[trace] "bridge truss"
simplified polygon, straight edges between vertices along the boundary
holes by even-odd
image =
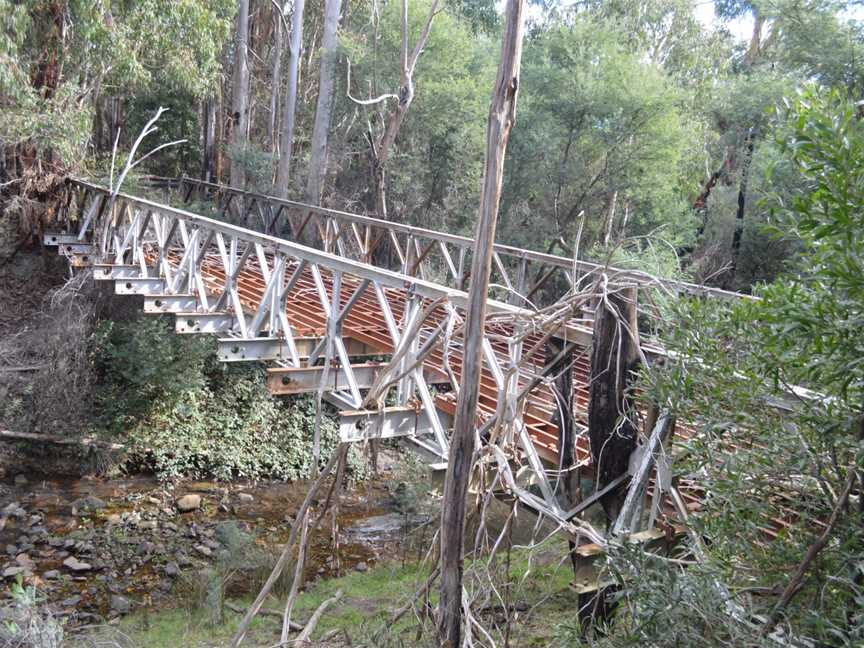
[[[158,183],[176,190],[185,202],[204,199],[213,205],[215,219],[80,180],[72,180],[58,230],[44,234],[46,245],[56,245],[74,268],[90,268],[96,281],[113,282],[116,294],[142,296],[144,312],[175,315],[176,333],[216,335],[218,357],[225,362],[261,361],[267,363],[267,385],[272,394],[320,393],[339,410],[339,437],[346,442],[399,437],[438,465],[444,465],[461,373],[462,329],[473,242],[464,237],[298,203],[185,178]],[[601,492],[573,507],[561,487],[561,399],[551,387],[553,368],[567,355],[574,385],[576,470],[591,474],[591,454],[586,431],[593,313],[597,301],[616,287],[648,287],[668,293],[736,299],[735,293],[503,245],[496,245],[485,336],[477,430],[481,457],[500,488],[586,546],[603,549],[607,538],[582,517],[585,510],[598,501]],[[658,519],[679,520],[701,500],[699,487],[685,480],[670,491],[671,454],[659,447],[659,431],[647,430],[641,464],[634,466],[630,500],[639,500],[626,530],[651,534]],[[645,363],[664,352],[645,335],[641,348]],[[546,347],[555,337],[559,353],[550,357]],[[693,432],[679,423],[678,435]]]

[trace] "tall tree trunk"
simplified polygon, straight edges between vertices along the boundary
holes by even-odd
[[[467,491],[472,465],[479,382],[482,364],[482,342],[484,334],[486,304],[507,142],[515,117],[522,49],[524,18],[524,0],[508,0],[499,67],[488,118],[484,171],[471,272],[471,283],[466,316],[462,383],[459,392],[444,487],[440,537],[441,557],[441,579],[438,628],[440,644],[453,648],[459,648],[461,644],[461,616],[464,526]]]
[[[278,131],[279,117],[279,98],[282,82],[282,62],[284,35],[284,10],[274,10],[274,39],[271,84],[271,104],[270,116],[268,124],[268,139],[273,153],[277,152],[279,143]]]
[[[301,57],[305,0],[295,0],[291,34],[289,46],[289,60],[288,81],[284,106],[280,150],[280,155],[277,171],[277,191],[279,196],[287,198],[293,152],[296,106],[299,83],[299,72]]]
[[[603,245],[607,247],[610,243],[617,203],[618,195],[618,191],[614,190],[610,198],[604,220],[603,241]]]
[[[754,152],[756,132],[754,128],[750,128],[745,138],[745,152],[741,170],[741,176],[737,201],[736,217],[731,250],[732,254],[731,266],[729,276],[730,281],[734,282],[736,273],[745,222],[744,222],[746,203],[746,199],[749,177],[749,172]]]
[[[242,160],[237,159],[245,153],[248,142],[249,126],[249,84],[248,51],[249,0],[239,0],[234,70],[233,75],[232,122],[231,137],[230,141],[233,146],[233,156],[230,173],[230,179],[231,185],[241,189],[245,186],[245,168]]]
[[[626,389],[639,362],[639,346],[636,302],[637,294],[636,288],[631,287],[608,292],[608,300],[601,300],[595,312],[591,360],[591,376],[588,411],[588,427],[593,463],[596,474],[596,489],[601,489],[628,470],[630,455],[636,446],[637,430],[631,419],[635,413]],[[621,488],[615,488],[600,500],[610,524],[616,520],[621,503]]]
[[[214,181],[216,168],[216,141],[216,122],[217,118],[216,99],[212,97],[202,102],[202,144],[201,149],[202,153],[201,164],[201,179],[206,182],[210,182]]]
[[[332,114],[335,77],[337,34],[341,9],[341,0],[326,0],[321,53],[318,99],[311,143],[310,160],[306,192],[306,202],[316,205],[320,203],[327,166],[328,143]]]

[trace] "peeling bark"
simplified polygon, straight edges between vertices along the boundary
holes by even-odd
[[[461,646],[461,622],[464,530],[467,493],[474,451],[476,414],[479,388],[488,286],[503,174],[505,152],[510,131],[514,122],[522,49],[524,18],[524,0],[508,0],[499,67],[487,123],[484,172],[477,226],[464,338],[465,342],[462,382],[459,393],[444,488],[441,523],[441,581],[439,605],[438,633],[441,645],[456,648]]]

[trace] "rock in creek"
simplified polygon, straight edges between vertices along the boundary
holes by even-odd
[[[25,568],[21,566],[12,566],[5,569],[2,574],[4,578],[13,578],[25,572]]]
[[[97,497],[91,495],[87,495],[72,502],[72,507],[73,515],[83,511],[95,511],[104,509],[107,506],[105,502]]]
[[[82,572],[89,571],[93,568],[90,564],[79,560],[74,556],[70,556],[63,561],[63,565],[74,572]]]
[[[177,509],[181,512],[190,512],[199,509],[201,504],[201,496],[196,494],[188,494],[179,498],[176,502]]]
[[[110,598],[110,606],[112,610],[120,614],[127,614],[131,608],[131,604],[129,600],[122,596],[114,594]]]

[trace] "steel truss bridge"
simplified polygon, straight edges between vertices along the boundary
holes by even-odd
[[[274,396],[321,392],[339,411],[339,435],[343,442],[399,437],[440,468],[446,467],[448,442],[462,370],[462,329],[473,243],[469,238],[275,198],[191,179],[154,181],[184,202],[207,201],[215,218],[123,193],[113,194],[105,187],[72,178],[56,230],[44,234],[45,245],[56,246],[73,268],[90,269],[96,281],[113,282],[116,294],[142,296],[145,313],[175,315],[176,333],[216,335],[219,359],[225,362],[261,361],[267,364],[267,387]],[[550,367],[556,363],[544,353],[551,337],[571,356],[577,469],[590,476],[592,460],[587,433],[593,306],[588,287],[601,281],[662,290],[668,294],[737,299],[738,294],[504,245],[496,245],[487,314],[477,425],[479,443],[489,445],[488,461],[497,468],[500,488],[580,541],[580,555],[589,558],[603,548],[606,538],[581,517],[602,492],[572,507],[559,488],[561,449],[559,401],[550,385]],[[650,482],[640,495],[647,503],[647,522],[638,515],[631,531],[652,539],[681,528],[681,517],[698,506],[703,494],[696,484],[682,479],[669,497],[671,455],[651,447]],[[642,341],[643,360],[664,354],[660,346]],[[676,434],[685,437],[693,430],[679,423]]]

